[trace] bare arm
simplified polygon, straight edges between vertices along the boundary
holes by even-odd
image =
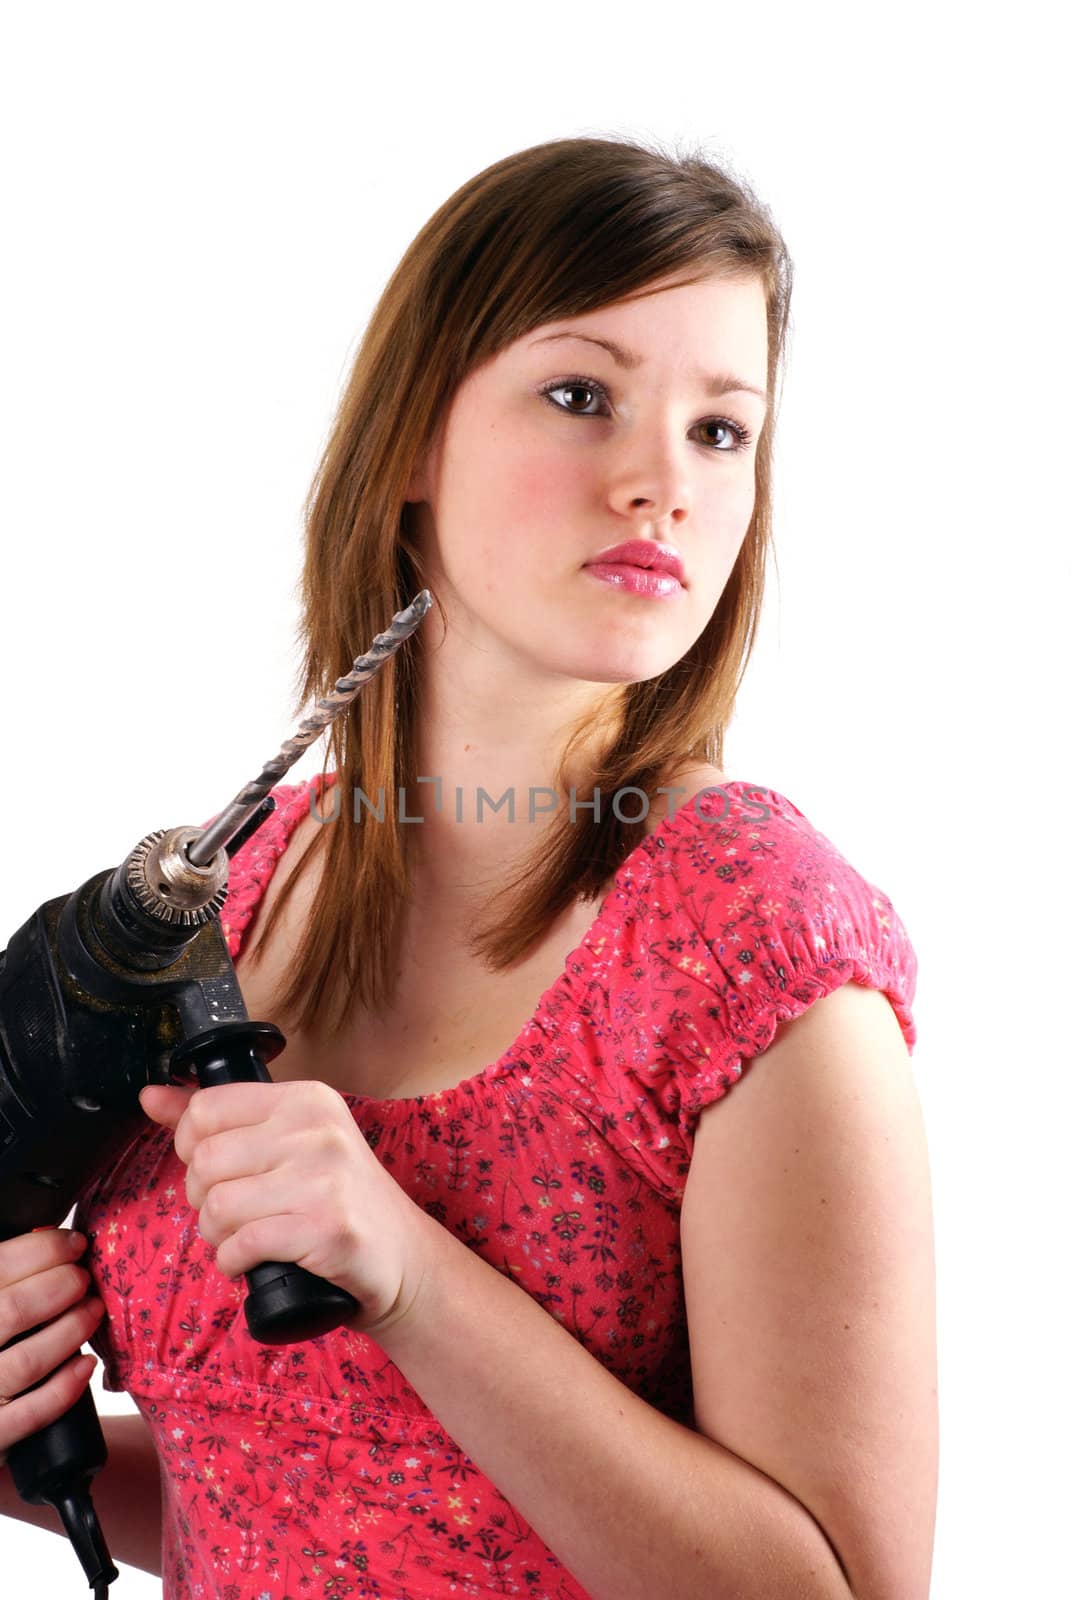
[[[105,1464],[91,1480],[91,1494],[103,1535],[114,1560],[160,1576],[162,1507],[158,1456],[143,1417],[130,1414],[100,1418],[109,1456]],[[0,1467],[0,1513],[67,1538],[58,1515],[51,1506],[30,1505],[21,1499],[16,1490],[8,1467]]]
[[[809,1511],[779,1483],[716,1441],[658,1411],[619,1379],[528,1292],[421,1210],[428,1226],[428,1266],[408,1310],[394,1323],[368,1332],[406,1377],[446,1431],[595,1600],[854,1600],[835,1553]]]

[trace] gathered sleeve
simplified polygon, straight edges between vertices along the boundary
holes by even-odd
[[[682,811],[654,838],[650,872],[643,891],[643,914],[630,925],[633,971],[645,970],[652,1010],[659,1014],[658,1048],[634,1051],[628,1059],[631,1147],[647,1179],[668,1198],[682,1197],[700,1111],[723,1096],[773,1040],[779,1025],[850,980],[883,991],[894,1010],[910,1054],[917,1040],[912,1011],[917,975],[917,957],[890,897],[856,870],[790,801],[773,791],[749,785],[750,799],[718,791]]]

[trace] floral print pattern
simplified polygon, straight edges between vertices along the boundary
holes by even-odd
[[[886,992],[912,1051],[916,956],[890,899],[853,869],[788,799],[768,789],[736,780],[690,800],[640,842],[621,866],[586,935],[507,1054],[474,1077],[440,1093],[383,1101],[344,1095],[375,1154],[428,1214],[516,1282],[639,1397],[694,1428],[680,1245],[680,1211],[699,1111],[725,1094],[785,1021],[851,979]],[[536,1600],[588,1600],[553,1552],[448,1435],[372,1338],[343,1329],[291,1347],[263,1347],[250,1338],[241,1308],[246,1286],[219,1275],[187,1198],[171,1131],[150,1123],[81,1196],[74,1223],[91,1241],[86,1261],[107,1310],[92,1340],[108,1390],[129,1392],[150,1428],[161,1463],[164,1499],[162,1563],[165,1600],[291,1600],[312,1596],[410,1600],[504,1595]],[[318,790],[314,781],[274,789],[278,808],[234,859],[223,925],[235,959],[275,865]]]

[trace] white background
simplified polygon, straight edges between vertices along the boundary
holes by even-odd
[[[42,902],[119,860],[149,828],[197,822],[221,807],[292,729],[301,505],[362,327],[396,260],[433,210],[465,180],[503,155],[550,138],[586,134],[699,141],[751,180],[780,223],[796,265],[793,334],[778,436],[778,574],[727,755],[727,772],[784,792],[896,904],[920,958],[914,1066],[930,1134],[939,1270],[941,1476],[933,1596],[1051,1595],[1066,1579],[1067,1324],[1056,1303],[1066,1271],[1066,1159],[1067,834],[1060,730],[1066,723],[1067,510],[1057,462],[1066,458],[1066,128],[1056,121],[1057,53],[1042,7],[662,6],[627,13],[593,5],[398,7],[371,24],[355,5],[185,4],[7,6],[0,21],[3,206],[0,731],[4,755],[0,944]],[[8,1520],[0,1530],[5,1587],[13,1594],[79,1595],[85,1583],[66,1541]],[[159,1581],[125,1568],[123,1600],[159,1594]],[[133,1408],[100,1388],[92,1382],[102,1412]],[[318,769],[318,745],[287,781]]]

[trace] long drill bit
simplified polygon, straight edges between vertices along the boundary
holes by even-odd
[[[408,607],[395,614],[388,629],[375,637],[369,650],[356,658],[349,673],[337,680],[333,691],[316,702],[317,710],[300,722],[298,730],[263,768],[258,777],[241,789],[230,804],[186,850],[187,859],[196,867],[205,867],[236,834],[264,798],[301,755],[352,702],[367,682],[408,637],[415,632],[434,602],[430,590],[424,589]]]

